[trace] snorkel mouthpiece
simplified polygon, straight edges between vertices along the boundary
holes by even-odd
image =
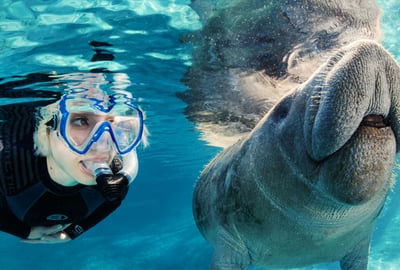
[[[104,174],[113,175],[113,173],[111,169],[107,163],[105,162],[86,161],[84,163],[87,168],[91,170],[96,178]]]
[[[90,169],[91,169],[96,179],[96,181],[100,191],[108,202],[121,202],[125,198],[128,191],[129,181],[127,177],[123,174],[117,173],[115,176],[107,163],[103,162],[95,162],[89,161],[84,164]]]

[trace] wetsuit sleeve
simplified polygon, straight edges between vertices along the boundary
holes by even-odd
[[[29,226],[22,222],[18,219],[11,213],[5,209],[4,208],[0,208],[0,230],[18,237],[25,239],[29,236],[31,230],[30,226]]]
[[[82,234],[89,229],[97,224],[105,218],[117,208],[121,205],[121,201],[117,201],[115,202],[106,202],[104,203],[100,206],[90,215],[77,224],[72,224],[65,229],[64,228],[64,232],[68,234],[68,236],[72,239],[74,239]]]

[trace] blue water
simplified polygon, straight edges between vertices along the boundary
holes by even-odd
[[[199,139],[200,135],[192,123],[184,117],[185,105],[175,94],[187,88],[179,81],[190,63],[191,46],[178,42],[181,35],[201,27],[197,16],[189,7],[189,0],[36,0],[24,1],[0,0],[0,77],[7,81],[21,81],[26,75],[52,72],[62,74],[104,69],[128,76],[130,81],[125,88],[138,98],[140,106],[146,114],[146,124],[151,134],[148,147],[139,151],[140,167],[139,174],[122,206],[108,218],[79,238],[66,244],[36,245],[21,243],[17,238],[0,233],[0,269],[201,269],[207,269],[212,253],[212,248],[201,236],[194,224],[191,211],[192,190],[199,172],[220,149],[209,146]],[[390,194],[388,202],[379,220],[372,244],[370,269],[397,269],[400,264],[399,230],[400,226],[400,189]],[[383,42],[399,61],[400,4],[397,0],[381,1],[383,9],[382,29],[385,34]],[[115,56],[112,61],[90,61],[96,53],[94,49],[101,49],[103,54]],[[33,90],[48,88],[55,92],[55,86],[40,82],[29,86]],[[337,263],[306,268],[311,269],[338,269]],[[92,41],[106,42],[114,46],[94,47],[88,43]],[[104,73],[105,78],[111,81],[115,80],[113,73]],[[18,100],[0,99],[0,105]]]

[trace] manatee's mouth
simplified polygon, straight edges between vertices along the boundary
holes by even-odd
[[[319,127],[313,130],[313,144],[312,151],[309,152],[312,159],[320,162],[328,158],[339,151],[358,133],[361,132],[368,136],[364,139],[371,143],[381,140],[377,137],[384,137],[391,138],[396,141],[398,140],[396,133],[393,134],[394,129],[391,124],[390,118],[379,114],[370,114],[359,118],[359,120],[351,118],[347,121],[342,121],[340,125],[328,118],[324,121],[319,121]]]
[[[388,121],[381,115],[369,115],[365,117],[364,117],[360,124],[360,126],[365,126],[369,127],[382,128],[388,127],[390,126]]]

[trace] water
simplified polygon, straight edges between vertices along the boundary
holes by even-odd
[[[0,0],[0,77],[2,86],[6,82],[19,82],[18,89],[27,89],[27,94],[38,90],[61,91],[55,83],[38,79],[40,74],[72,74],[105,71],[103,77],[135,95],[146,116],[146,124],[151,134],[149,138],[150,146],[139,151],[140,167],[139,174],[122,206],[108,218],[74,241],[61,245],[32,245],[21,243],[17,238],[0,233],[0,269],[98,269],[207,269],[213,250],[202,238],[194,224],[191,211],[191,200],[194,183],[200,171],[220,149],[208,146],[199,139],[200,135],[191,122],[187,121],[183,113],[185,105],[175,94],[187,88],[179,81],[190,63],[191,47],[178,41],[181,35],[200,27],[197,15],[188,7],[190,0],[148,0],[144,1],[102,0],[91,1],[51,0],[22,1]],[[399,264],[398,229],[400,222],[399,195],[400,189],[391,193],[386,207],[378,223],[371,250],[371,269],[396,269]],[[397,0],[385,1],[378,1],[385,9],[382,28],[385,33],[384,45],[400,60],[398,33],[400,26],[400,5]],[[2,97],[1,104],[20,102],[33,99],[25,94],[18,97]],[[337,263],[306,268],[309,269],[337,269]],[[35,77],[35,81],[27,82],[27,77]]]

